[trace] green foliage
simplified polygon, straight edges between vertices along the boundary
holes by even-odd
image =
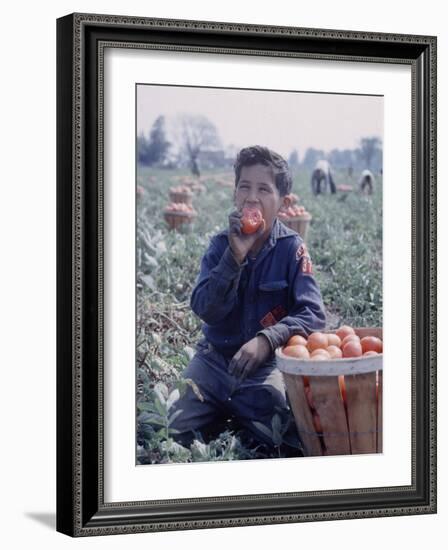
[[[253,446],[243,442],[238,434],[234,434],[231,430],[225,430],[206,444],[199,433],[188,449],[175,441],[174,437],[177,432],[172,426],[175,419],[181,414],[181,410],[173,411],[173,406],[190,386],[199,398],[203,399],[198,388],[192,380],[177,379],[170,387],[160,381],[153,386],[144,372],[139,372],[141,383],[137,403],[137,459],[140,464],[144,464],[239,460],[271,457]],[[273,425],[277,426],[277,415],[274,416]]]
[[[260,458],[260,454],[257,454],[257,450],[248,448],[244,445],[240,438],[230,430],[226,430],[220,434],[217,438],[205,443],[197,438],[190,447],[191,455],[191,461],[196,462],[242,460],[256,458]]]
[[[282,423],[281,417],[278,413],[274,413],[271,422],[271,427],[269,428],[263,424],[257,421],[253,421],[254,426],[261,432],[270,439],[273,445],[277,450],[279,456],[281,456],[280,449],[281,445],[285,443],[284,437],[288,430],[291,420],[290,418],[286,423]]]
[[[327,310],[330,314],[329,328],[334,328],[342,322],[356,326],[382,326],[382,193],[381,180],[377,185],[372,195],[361,195],[356,190],[356,184],[352,182],[354,191],[346,194],[339,193],[313,196],[305,173],[297,173],[295,180],[295,190],[313,217],[309,231],[308,245],[314,266],[316,279],[319,283]],[[336,172],[335,177],[336,184],[348,183],[343,172]]]

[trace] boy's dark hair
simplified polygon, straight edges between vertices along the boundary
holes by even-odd
[[[241,174],[241,169],[245,166],[252,166],[256,164],[260,164],[271,167],[274,177],[276,186],[281,196],[285,196],[291,192],[292,184],[292,178],[288,164],[282,156],[266,147],[257,145],[244,148],[238,154],[234,165],[235,177],[235,185],[237,185]]]

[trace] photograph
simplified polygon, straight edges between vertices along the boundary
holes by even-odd
[[[58,20],[58,397],[58,444],[57,531],[76,536],[225,527],[435,513],[435,293],[435,37],[376,33],[76,13]]]
[[[384,96],[371,94],[324,93],[305,88],[297,91],[168,85],[145,82],[136,84],[135,118],[136,160],[135,280],[136,288],[136,464],[140,465],[382,453],[383,283],[383,186]]]

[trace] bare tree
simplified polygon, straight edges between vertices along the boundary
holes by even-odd
[[[181,141],[181,149],[186,157],[192,173],[196,176],[200,177],[200,170],[198,160],[201,152],[215,150],[221,146],[220,139],[216,127],[209,119],[202,115],[190,114],[184,114],[179,117],[179,124],[180,128],[179,137]]]

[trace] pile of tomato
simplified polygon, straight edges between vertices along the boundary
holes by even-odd
[[[354,329],[347,325],[343,325],[333,333],[313,332],[306,338],[300,335],[296,335],[292,336],[282,350],[283,354],[297,359],[318,361],[327,360],[334,360],[346,358],[355,358],[373,356],[383,353],[383,343],[380,338],[372,336],[361,337],[356,334]]]
[[[164,212],[167,213],[179,213],[184,214],[195,215],[196,213],[192,206],[184,203],[170,203],[165,207]]]
[[[302,216],[309,214],[305,207],[301,205],[293,205],[279,211],[278,216],[281,219],[285,219],[297,217]]]
[[[285,355],[299,360],[322,361],[336,361],[348,358],[355,358],[377,356],[383,352],[383,343],[380,337],[371,336],[359,337],[353,328],[344,324],[333,333],[313,332],[306,338],[300,335],[293,335],[281,351]],[[315,433],[323,434],[321,419],[317,411],[313,398],[309,376],[302,376],[305,395],[312,417]],[[344,375],[339,375],[338,380],[340,397],[347,415],[347,393]],[[377,377],[376,397],[378,401],[378,379]]]
[[[172,193],[181,194],[187,194],[191,195],[192,193],[190,187],[187,185],[183,185],[179,186],[170,188],[170,192]]]

